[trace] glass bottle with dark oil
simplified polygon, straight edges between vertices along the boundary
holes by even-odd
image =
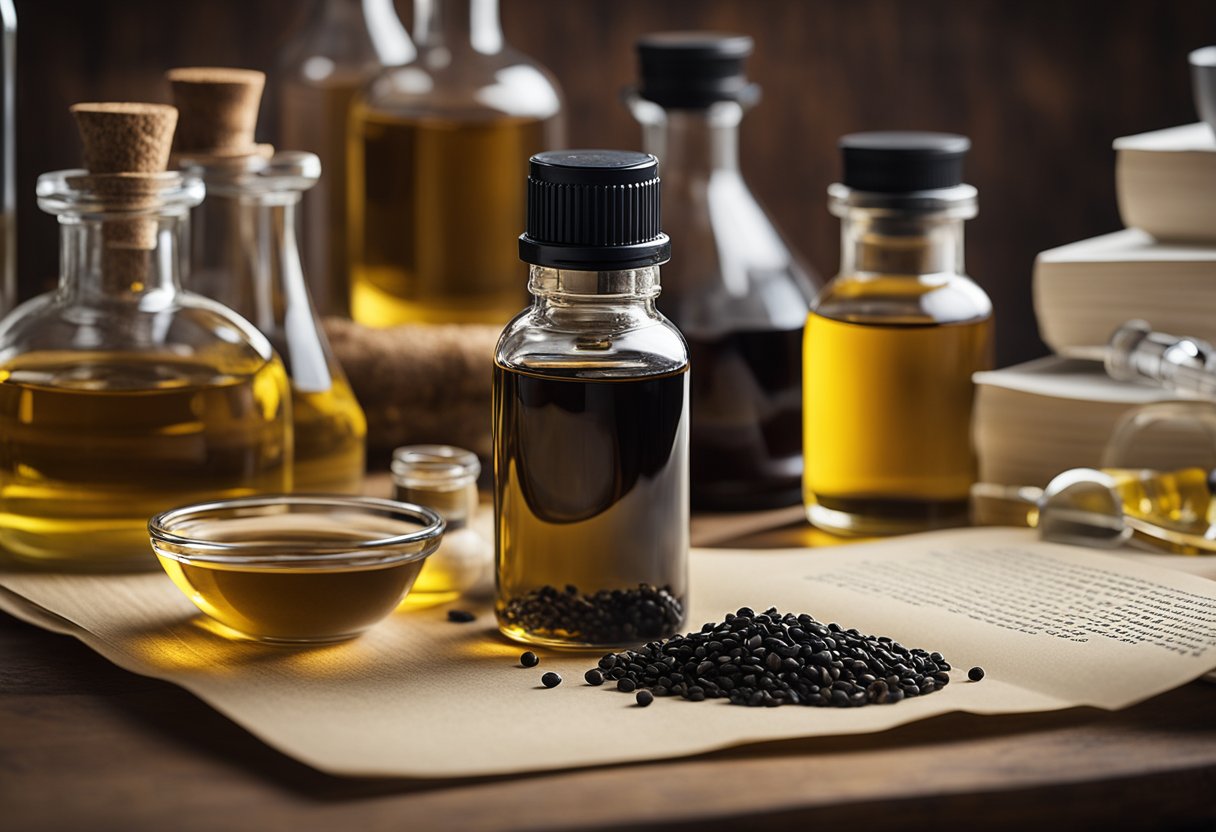
[[[801,498],[802,454],[802,334],[819,277],[798,261],[748,187],[739,167],[739,132],[742,119],[759,97],[758,87],[747,79],[744,65],[754,46],[750,37],[709,32],[676,32],[646,35],[637,42],[641,82],[627,102],[643,129],[643,149],[658,156],[663,167],[664,226],[680,242],[680,254],[664,271],[664,293],[658,304],[687,338],[692,364],[690,450],[692,506],[700,511],[752,510],[798,504]]]
[[[976,474],[970,431],[974,387],[971,374],[991,366],[992,317],[989,297],[963,272],[963,222],[976,214],[976,189],[962,182],[962,162],[970,142],[963,136],[932,133],[881,132],[843,137],[844,179],[829,189],[831,211],[842,219],[841,273],[822,290],[807,321],[805,337],[805,502],[811,523],[829,531],[854,535],[893,534],[968,523],[968,492]]]
[[[517,641],[555,646],[604,647],[638,643],[670,635],[683,627],[687,603],[688,497],[688,352],[681,334],[656,310],[660,265],[669,258],[670,242],[660,230],[658,160],[647,154],[613,151],[563,151],[538,154],[530,160],[527,231],[520,239],[521,258],[530,264],[529,290],[535,301],[506,327],[497,349],[494,372],[494,442],[497,614],[501,631]]]

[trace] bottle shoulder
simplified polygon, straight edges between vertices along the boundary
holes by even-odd
[[[666,181],[664,196],[665,230],[673,239],[673,257],[663,270],[663,292],[658,304],[689,336],[708,337],[734,332],[800,329],[822,280],[794,251],[737,172],[717,172],[699,182],[688,180],[669,190]]]
[[[674,324],[657,311],[641,314],[626,312],[613,316],[598,309],[588,314],[570,309],[554,310],[532,306],[520,313],[504,329],[496,348],[495,363],[502,368],[547,376],[588,379],[628,378],[672,374],[688,367],[688,348],[683,337]]]
[[[557,116],[563,110],[563,100],[557,81],[545,68],[520,53],[508,48],[492,54],[469,51],[453,56],[434,47],[420,50],[415,60],[403,65],[383,69],[366,85],[363,101],[364,117],[378,115],[400,118],[425,118],[473,121],[506,117],[544,120]]]
[[[86,304],[54,291],[25,302],[0,320],[0,363],[8,364],[30,354],[139,354],[148,358],[162,356],[208,364],[228,374],[253,374],[277,358],[268,340],[246,320],[220,304],[189,292],[148,293],[136,301],[125,299]]]
[[[992,317],[992,303],[984,290],[968,276],[960,274],[900,275],[840,274],[826,285],[815,300],[814,312],[822,317],[857,323],[889,323],[914,325],[968,323],[981,321]]]

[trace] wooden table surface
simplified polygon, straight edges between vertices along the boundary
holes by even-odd
[[[897,823],[900,830],[943,829],[960,825],[990,829],[1126,827],[1216,829],[1216,685],[1197,682],[1117,714],[1088,709],[1019,716],[983,717],[953,714],[870,735],[789,741],[671,761],[525,776],[454,781],[346,779],[321,774],[269,748],[185,691],[167,683],[124,673],[70,637],[51,634],[0,614],[0,830],[119,829],[123,830],[344,829],[641,829],[654,827],[700,829],[802,828],[814,823]],[[804,530],[765,535],[768,546],[807,538]]]

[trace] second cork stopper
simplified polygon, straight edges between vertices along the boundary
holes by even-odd
[[[184,67],[169,70],[165,75],[171,86],[174,102],[182,114],[174,148],[176,153],[193,153],[226,156],[241,156],[259,153],[263,150],[255,143],[254,136],[266,74],[255,70],[219,67]]]
[[[137,103],[77,103],[69,109],[75,118],[82,141],[84,167],[92,174],[137,173],[159,173],[166,169],[178,115],[177,109],[166,105]]]

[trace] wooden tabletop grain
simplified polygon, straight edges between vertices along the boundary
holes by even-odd
[[[70,637],[51,634],[0,614],[0,830],[120,830],[359,829],[795,829],[836,822],[858,829],[883,822],[893,829],[1165,828],[1216,829],[1216,685],[1197,682],[1119,713],[1082,709],[1035,715],[988,717],[952,714],[872,735],[808,739],[756,746],[680,760],[525,776],[449,781],[338,778],[323,774],[274,751],[182,689],[119,670]],[[777,546],[806,534],[793,528],[785,535],[768,532],[766,541]]]

